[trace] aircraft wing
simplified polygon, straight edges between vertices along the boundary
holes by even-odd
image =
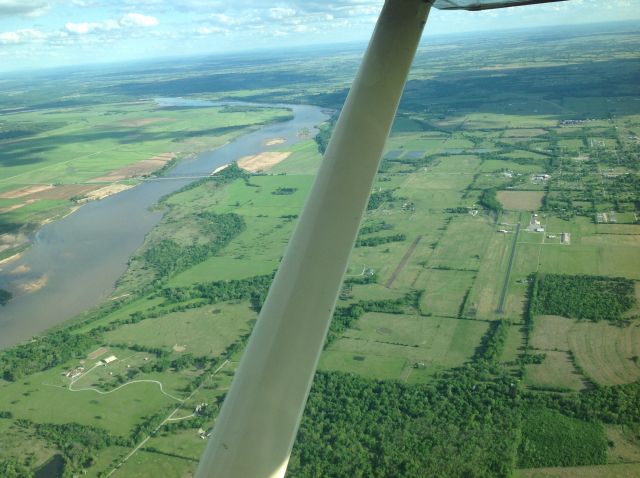
[[[504,0],[500,1],[494,0],[435,0],[433,7],[444,10],[471,10],[475,11],[489,9],[493,9],[507,7],[520,6],[534,4],[548,3],[562,1],[567,1],[565,0]]]

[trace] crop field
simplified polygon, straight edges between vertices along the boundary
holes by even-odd
[[[539,210],[542,205],[542,200],[544,196],[544,192],[532,191],[500,191],[496,194],[505,209],[523,211],[532,211]]]
[[[576,358],[576,362],[582,367],[590,378],[602,385],[613,385],[640,380],[640,365],[636,359],[640,354],[640,328],[637,323],[624,327],[617,327],[604,322],[596,323],[578,323],[569,333],[569,346]]]
[[[574,355],[576,362],[584,372],[588,378],[602,385],[613,385],[632,382],[640,379],[640,367],[635,359],[640,353],[640,329],[636,323],[626,326],[618,326],[605,322],[596,323],[571,319],[555,316],[540,316],[535,318],[535,325],[532,340],[532,346],[543,352],[554,351],[569,351]],[[557,373],[560,375],[562,367],[558,367]],[[552,369],[556,365],[550,364],[548,369]],[[548,357],[543,364],[547,364]]]

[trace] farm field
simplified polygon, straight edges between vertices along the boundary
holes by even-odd
[[[415,469],[411,455],[430,458],[421,473],[436,476],[470,476],[471,470],[485,470],[488,477],[640,476],[637,403],[640,374],[640,241],[637,139],[640,129],[637,75],[640,44],[636,30],[553,33],[553,43],[522,34],[464,46],[449,40],[420,49],[349,262],[319,370],[325,397],[314,395],[291,461],[304,476],[365,476],[377,457],[403,457],[396,469]],[[165,213],[132,257],[109,299],[42,337],[0,353],[0,461],[16,459],[33,471],[54,457],[61,457],[70,473],[104,477],[192,476],[271,282],[308,195],[334,120],[314,132],[300,131],[296,145],[270,145],[274,165],[234,164],[161,199],[157,208]],[[159,82],[154,73],[142,72],[136,82],[114,73],[111,93],[95,104],[49,106],[13,114],[0,116],[0,127],[20,137],[0,139],[0,197],[0,246],[28,236],[21,228],[69,210],[78,198],[106,185],[134,186],[142,175],[201,150],[215,148],[260,125],[289,118],[283,108],[160,108],[151,100],[138,101],[142,90],[151,98],[188,95],[189,79],[176,70]],[[192,76],[220,77],[188,98],[319,105],[331,112],[339,110],[360,52],[349,50],[227,65],[223,72],[208,64],[184,66]],[[633,295],[616,319],[592,321],[536,313],[531,300],[544,273],[629,279]],[[532,404],[578,429],[596,430],[605,444],[597,465],[582,466],[517,469],[515,464],[548,460],[531,447],[520,448],[523,431],[534,422],[526,412]],[[366,412],[359,415],[363,430],[349,423],[341,411],[356,403],[397,410],[370,423]],[[335,449],[354,450],[360,463],[348,454],[303,451],[336,439]],[[407,430],[421,430],[435,439],[404,443]],[[566,449],[581,460],[581,444],[572,438]],[[249,73],[250,80],[229,86],[227,77]],[[421,413],[425,403],[441,422]]]

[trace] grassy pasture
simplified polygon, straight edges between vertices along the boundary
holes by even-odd
[[[415,369],[417,379],[422,375],[425,380],[435,371],[461,365],[470,359],[488,327],[486,322],[435,317],[428,317],[375,313],[367,313],[357,323],[354,328],[346,331],[343,337],[332,344],[323,354],[320,365],[321,369],[360,373],[364,373],[371,378],[387,378],[406,379],[414,373],[413,364],[422,362],[429,374],[423,374],[420,369]]]
[[[435,250],[429,263],[430,267],[441,267],[477,271],[481,265],[482,258],[495,232],[491,217],[480,215],[474,217],[467,215],[456,217],[452,220],[445,234]]]
[[[0,385],[2,397],[2,408],[12,412],[16,418],[28,418],[37,423],[63,423],[76,422],[104,428],[118,435],[128,435],[133,426],[145,416],[176,402],[160,392],[157,384],[147,383],[132,384],[106,396],[90,391],[71,392],[61,382],[60,375],[63,371],[75,366],[77,362],[32,375],[24,382]]]
[[[513,238],[512,234],[501,234],[492,230],[480,267],[466,306],[465,315],[483,318],[495,317],[502,288],[509,260]],[[517,218],[504,213],[501,221],[513,223]]]
[[[481,172],[498,172],[507,169],[516,173],[521,173],[525,174],[532,173],[540,173],[544,171],[544,167],[541,165],[522,164],[502,159],[489,159],[482,162],[480,169]]]
[[[171,352],[173,345],[185,347],[185,353],[192,353],[198,356],[217,356],[240,335],[250,330],[250,322],[255,318],[255,314],[245,302],[239,304],[217,304],[189,310],[184,312],[177,312],[154,319],[145,320],[136,324],[125,325],[105,334],[105,341],[110,342],[132,344],[138,344],[151,347],[159,347]],[[210,333],[215,330],[215,334]]]
[[[447,270],[428,269],[424,271],[421,282],[425,290],[421,303],[422,311],[433,315],[455,317],[459,312],[466,293],[471,287],[475,278],[475,273],[470,272]]]
[[[526,372],[526,378],[525,383],[528,385],[550,389],[562,390],[567,389],[578,391],[585,387],[582,377],[572,364],[570,358],[566,352],[547,351],[545,360],[540,364],[532,364],[525,366]]]
[[[610,446],[608,452],[608,463],[640,463],[640,435],[638,435],[638,425],[625,426],[605,425],[605,431],[607,438],[610,442]]]
[[[572,245],[567,247],[555,246],[543,247],[541,255],[541,265],[540,270],[544,272],[556,273],[606,275],[614,277],[622,276],[640,281],[640,255],[635,246],[605,245],[592,246],[581,244]]]

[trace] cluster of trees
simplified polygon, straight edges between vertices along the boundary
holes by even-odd
[[[315,378],[289,465],[288,476],[305,477],[328,476],[373,477],[444,476],[505,477],[511,472],[520,417],[511,380],[505,376],[488,380],[478,380],[477,371],[465,367],[430,385],[409,385],[394,381],[374,381],[347,374],[319,372]]]
[[[489,189],[485,189],[481,194],[479,201],[482,206],[490,210],[495,212],[499,212],[503,209],[502,205],[497,198],[495,189],[491,188]]]
[[[570,418],[555,411],[539,407],[526,407],[523,414],[523,422],[521,439],[518,450],[518,467],[525,468],[560,467],[594,465],[605,464],[607,460],[607,440],[602,425],[596,422],[588,422]]]
[[[170,408],[163,408],[155,413],[144,418],[142,422],[136,425],[132,431],[129,441],[131,445],[139,443],[142,440],[153,433],[170,413]],[[175,406],[171,406],[172,409]]]
[[[92,336],[83,334],[74,334],[64,331],[55,332],[28,343],[5,350],[0,355],[0,370],[4,379],[10,381],[15,381],[27,375],[40,371],[49,369],[65,362],[75,357],[83,357],[91,347],[95,346],[95,340]]]
[[[367,206],[367,210],[374,210],[378,208],[385,202],[390,202],[395,199],[394,194],[395,189],[391,189],[387,190],[375,191],[371,193]]]
[[[33,477],[33,473],[29,469],[28,467],[24,465],[14,458],[8,458],[6,459],[0,460],[0,475],[4,478],[29,478]]]
[[[384,230],[389,230],[393,229],[393,225],[382,220],[378,220],[367,223],[361,227],[357,235],[360,236],[377,232]]]
[[[375,272],[367,274],[366,272],[363,276],[349,277],[345,278],[344,284],[360,284],[360,285],[376,283],[378,279],[378,274]]]
[[[600,276],[553,274],[539,274],[535,281],[530,302],[530,309],[533,314],[540,314],[559,315],[571,318],[594,320],[620,320],[623,314],[635,305],[635,290],[634,281],[624,278],[615,278]]]
[[[452,214],[468,214],[470,209],[471,208],[466,207],[458,206],[460,207],[450,208],[446,208],[445,207],[444,212]]]
[[[393,242],[401,242],[406,240],[406,235],[402,233],[386,236],[375,236],[363,238],[356,239],[355,247],[373,247],[378,245],[385,244]]]
[[[205,244],[194,244],[183,247],[171,239],[164,239],[154,244],[146,250],[143,256],[145,260],[156,272],[159,278],[165,278],[173,274],[203,261],[223,248],[238,234],[243,231],[246,225],[242,217],[234,213],[220,214],[209,212],[200,212],[193,217],[205,234],[215,236]]]
[[[12,293],[6,290],[0,288],[0,306],[4,306],[5,305],[11,300],[13,296]]]
[[[278,187],[276,190],[272,191],[273,196],[274,195],[291,195],[295,193],[298,189],[299,188],[289,187]]]
[[[211,304],[224,301],[235,300],[249,299],[256,310],[260,310],[273,279],[273,274],[266,275],[254,276],[249,278],[237,280],[219,281],[204,283],[200,283],[190,287],[165,288],[161,290],[160,294],[165,298],[168,303],[176,303],[196,299],[206,299]]]

